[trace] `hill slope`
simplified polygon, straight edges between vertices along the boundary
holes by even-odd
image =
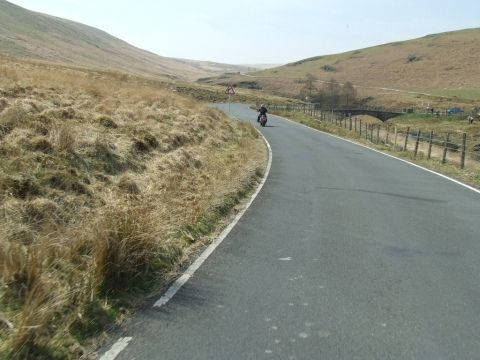
[[[163,57],[135,47],[98,29],[71,21],[27,10],[4,0],[0,0],[0,53],[11,56],[59,63],[117,70],[145,76],[178,78],[188,80],[217,75],[227,72],[250,71],[254,69],[248,67]]]
[[[299,61],[279,67],[249,74],[249,76],[237,77],[233,79],[237,82],[248,80],[255,81],[264,89],[286,93],[296,94],[302,86],[297,81],[309,73],[314,75],[320,80],[327,81],[333,78],[341,82],[349,81],[361,88],[375,88],[365,92],[378,95],[392,89],[421,92],[452,97],[456,96],[460,99],[480,99],[480,68],[479,64],[480,44],[480,28],[429,35],[413,40],[392,43],[334,55],[320,56]]]
[[[153,279],[169,281],[175,265],[187,258],[188,254],[201,245],[256,183],[266,164],[267,152],[264,142],[252,126],[232,119],[206,105],[172,91],[172,84],[140,77],[25,61],[4,59],[0,56],[0,218],[0,359],[67,359],[92,358],[79,343],[100,335],[104,328],[140,303]]]

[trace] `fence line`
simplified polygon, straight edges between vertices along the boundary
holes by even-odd
[[[378,111],[397,113],[410,114],[416,114],[436,116],[445,116],[458,117],[465,116],[472,113],[468,111],[463,111],[454,113],[445,108],[436,108],[432,113],[432,109],[424,108],[387,108],[379,106],[365,106],[359,107],[353,106],[351,107],[347,106],[348,109],[353,110]],[[319,104],[306,104],[299,104],[277,105],[273,104],[271,107],[276,108],[287,108],[291,111],[295,111],[307,113],[313,116],[321,111],[322,111]],[[476,116],[480,116],[480,109],[475,109]]]

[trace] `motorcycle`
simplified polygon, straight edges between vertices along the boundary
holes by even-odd
[[[267,122],[267,118],[266,114],[262,114],[258,119],[258,122],[262,125],[260,126],[265,127]]]

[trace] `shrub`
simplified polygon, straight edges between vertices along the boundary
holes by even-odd
[[[415,54],[413,53],[411,54],[409,54],[407,58],[407,62],[409,63],[416,62],[421,60],[422,59]]]
[[[321,67],[322,70],[326,72],[335,72],[337,70],[334,66],[326,64]]]

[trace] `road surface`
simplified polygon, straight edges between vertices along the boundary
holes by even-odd
[[[134,338],[117,359],[209,359],[480,359],[480,194],[433,174],[370,150],[270,115],[268,127],[261,129],[273,149],[273,161],[270,175],[261,193],[231,233],[173,299],[160,309],[149,309],[137,315],[121,335]],[[254,121],[256,114],[243,105],[232,105],[231,112],[241,120]]]

